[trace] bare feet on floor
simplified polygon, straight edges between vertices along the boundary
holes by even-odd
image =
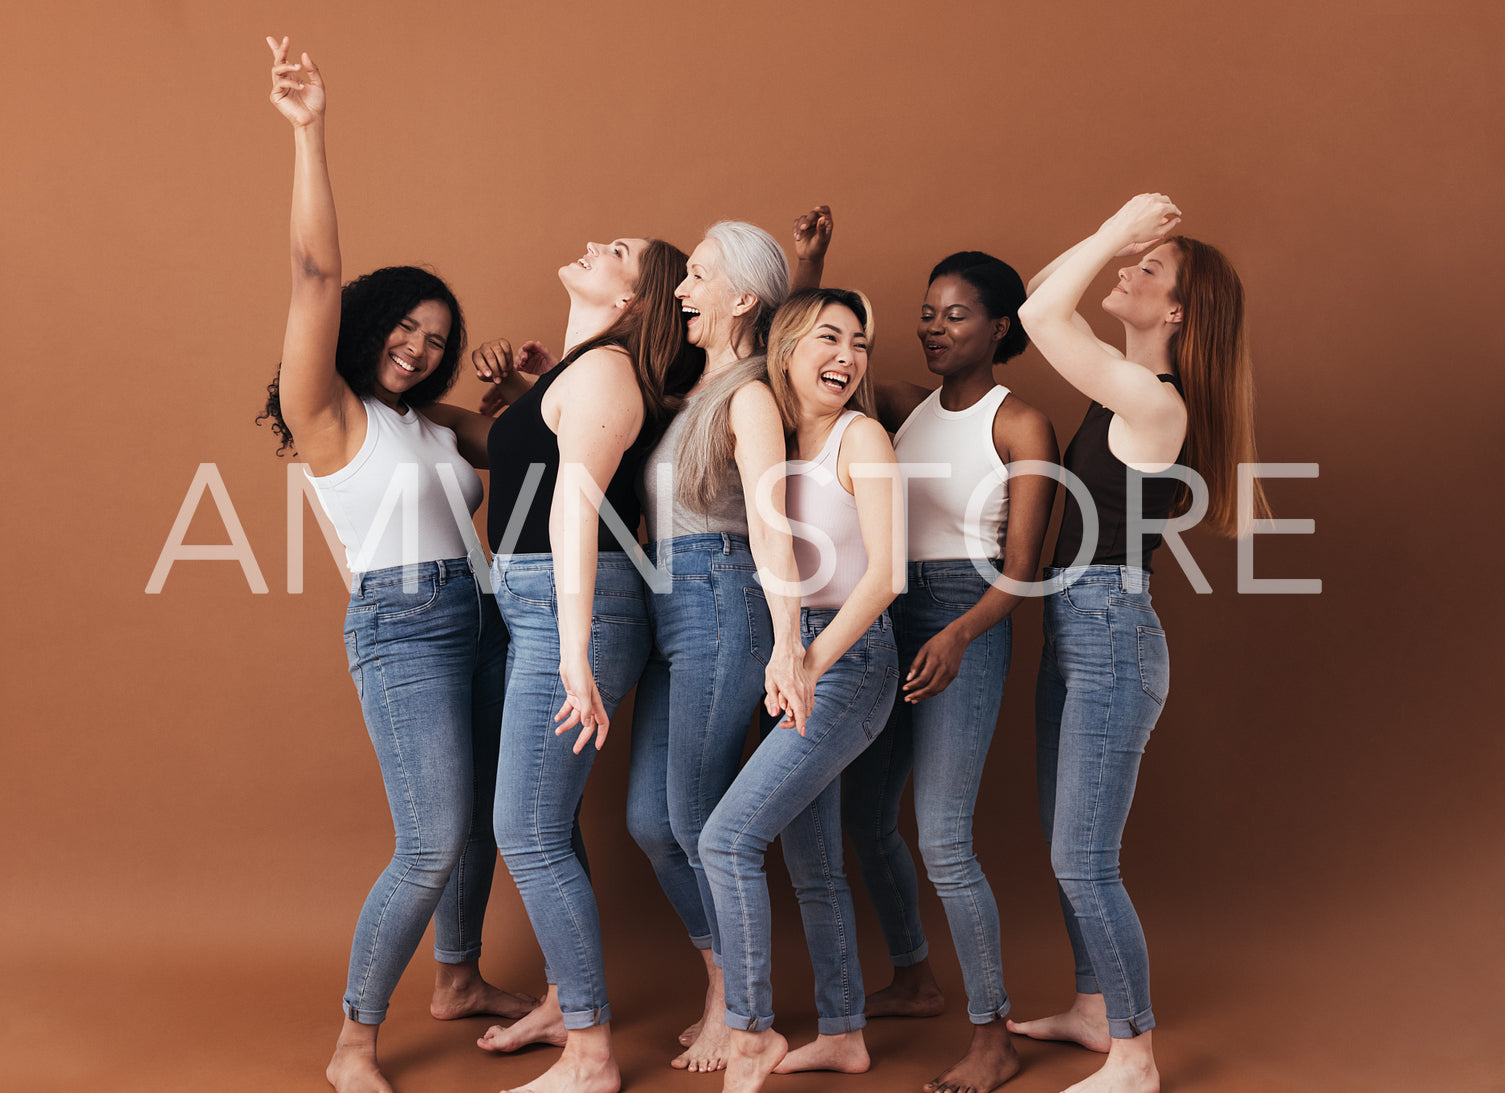
[[[379,1026],[362,1026],[346,1018],[345,1025],[326,1070],[326,1078],[338,1093],[393,1093],[392,1088],[378,1068],[376,1056],[376,1033]]]
[[[490,984],[481,976],[477,960],[460,964],[438,964],[430,1009],[431,1015],[438,1020],[451,1020],[478,1015],[492,1015],[514,1020],[523,1017],[539,1004],[539,1000],[530,995],[505,991]]]
[[[671,1061],[671,1067],[700,1073],[708,1073],[724,1069],[729,1052],[730,1032],[725,1023],[724,983],[721,970],[708,960],[709,980],[703,1017],[695,1026],[699,1031],[684,1052]]]
[[[866,996],[865,1013],[868,1018],[897,1016],[902,1017],[932,1017],[941,1014],[945,1007],[945,999],[933,974],[927,958],[914,965],[894,968],[894,980],[888,987]]]
[[[706,997],[702,1018],[686,1028],[679,1034],[678,1041],[682,1047],[690,1048],[700,1036],[713,1006],[713,1000],[724,1000],[721,969],[715,965],[712,950],[708,947],[698,951],[705,964],[708,982]]]
[[[998,1088],[1018,1073],[1023,1063],[1010,1041],[1008,1030],[1002,1022],[995,1022],[974,1026],[974,1035],[966,1055],[941,1075],[924,1085],[924,1093],[987,1093]]]
[[[563,1053],[553,1066],[524,1086],[509,1090],[503,1093],[618,1093],[621,1087],[621,1076],[611,1048],[608,1026],[603,1025],[576,1031],[571,1035]]]
[[[499,1025],[492,1026],[477,1042],[479,1047],[486,1051],[498,1053],[512,1052],[531,1044],[540,1043],[560,1047],[566,1046],[567,1035],[557,997],[557,988],[551,985],[544,1000],[514,1024],[505,1028]]]
[[[1137,1037],[1129,1039],[1114,1039],[1107,1059],[1101,1069],[1086,1079],[1069,1087],[1066,1093],[1158,1093],[1160,1086],[1158,1072],[1154,1062],[1151,1046],[1151,1032],[1146,1032]]]
[[[1106,1014],[1105,1003],[1101,994],[1084,994],[1078,993],[1070,1009],[1063,1013],[1030,1021],[1017,1022],[1012,1020],[1006,1022],[1007,1031],[1035,1039],[1073,1042],[1096,1052],[1107,1052],[1112,1044]]]
[[[769,1029],[762,1032],[750,1032],[730,1030],[730,1046],[722,1093],[758,1093],[767,1077],[785,1056],[788,1050],[787,1041],[775,1031]]]
[[[789,1052],[774,1069],[778,1073],[790,1073],[816,1070],[852,1074],[866,1073],[870,1066],[870,1057],[866,1048],[862,1032],[860,1030],[836,1035],[818,1035],[815,1041]]]

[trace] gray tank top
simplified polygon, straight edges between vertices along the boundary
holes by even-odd
[[[734,463],[728,469],[723,490],[716,498],[709,512],[704,513],[688,508],[676,497],[675,455],[689,418],[688,411],[699,394],[686,399],[681,410],[671,421],[658,443],[647,455],[639,488],[647,529],[648,542],[654,542],[693,534],[724,533],[748,536],[748,526],[744,496],[740,477]]]

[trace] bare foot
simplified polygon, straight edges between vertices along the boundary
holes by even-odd
[[[708,962],[708,972],[711,977],[707,992],[705,1013],[698,1025],[700,1032],[685,1052],[671,1061],[671,1067],[702,1073],[714,1072],[725,1068],[729,1049],[729,1030],[725,1024],[724,983],[721,969]]]
[[[1005,1023],[1008,1031],[1034,1039],[1073,1042],[1096,1052],[1108,1052],[1112,1044],[1106,1014],[1105,1003],[1101,994],[1082,994],[1078,993],[1070,1009],[1064,1013],[1030,1021],[1018,1022],[1010,1020]]]
[[[392,1089],[377,1065],[376,1052],[376,1036],[379,1026],[358,1024],[347,1017],[334,1052],[326,1069],[326,1078],[338,1093],[393,1093]]]
[[[1006,1027],[1000,1022],[996,1021],[974,1027],[974,1035],[966,1055],[941,1075],[924,1085],[924,1093],[985,1093],[998,1088],[1018,1073],[1023,1064],[1011,1042]]]
[[[776,1073],[790,1073],[817,1070],[853,1074],[865,1073],[870,1068],[870,1059],[861,1030],[835,1035],[818,1035],[815,1041],[789,1052],[774,1069]]]
[[[758,1093],[767,1077],[787,1054],[788,1045],[784,1037],[771,1029],[760,1032],[730,1031],[730,1048],[722,1093]]]
[[[683,1047],[689,1048],[699,1039],[715,1001],[724,1000],[721,969],[715,965],[712,950],[708,948],[697,950],[706,964],[708,983],[705,1003],[702,1017],[679,1034],[678,1041]],[[719,1024],[724,1019],[717,1016],[716,1020]],[[674,1065],[678,1065],[677,1059]]]
[[[621,1075],[612,1051],[608,1024],[571,1031],[563,1054],[549,1069],[526,1085],[503,1093],[618,1093],[621,1087]]]
[[[1158,1072],[1154,1062],[1151,1045],[1151,1032],[1146,1032],[1135,1038],[1114,1039],[1108,1057],[1102,1068],[1088,1078],[1069,1087],[1066,1093],[1158,1093],[1160,1086]]]
[[[490,1027],[477,1043],[482,1050],[497,1053],[512,1052],[530,1044],[541,1043],[559,1047],[566,1046],[567,1035],[557,997],[557,988],[551,984],[544,1000],[518,1021],[507,1027],[497,1025]]]
[[[539,1001],[531,995],[509,992],[491,985],[480,974],[478,960],[457,964],[438,963],[430,1009],[431,1015],[438,1020],[451,1020],[478,1015],[493,1015],[513,1020],[523,1017],[538,1005]]]
[[[941,1014],[945,1007],[945,999],[934,977],[929,961],[925,959],[914,965],[894,968],[894,980],[888,987],[868,995],[865,1000],[865,1015],[870,1018],[895,1016],[906,1017],[932,1017]]]

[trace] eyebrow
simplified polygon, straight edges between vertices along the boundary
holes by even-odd
[[[1163,263],[1159,260],[1151,258],[1146,258],[1146,264],[1153,263],[1158,266],[1162,266],[1163,268]]]

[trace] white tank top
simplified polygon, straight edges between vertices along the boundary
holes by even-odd
[[[786,477],[786,507],[794,535],[794,551],[803,588],[802,607],[840,608],[868,567],[862,538],[855,497],[842,487],[836,470],[842,438],[850,423],[863,415],[857,410],[845,410],[838,419],[819,454],[814,460],[790,462]]]
[[[1009,392],[1004,386],[996,386],[974,404],[957,412],[942,408],[938,388],[905,421],[895,437],[895,449],[905,480],[908,518],[907,558],[912,561],[999,558],[1008,518],[1008,473],[993,442],[993,424],[998,409]]]
[[[459,455],[454,431],[433,423],[411,407],[402,415],[375,398],[364,397],[367,425],[364,443],[349,464],[328,476],[308,476],[346,551],[347,565],[353,574],[402,565],[468,556],[466,529],[483,496],[483,487],[472,466]]]

